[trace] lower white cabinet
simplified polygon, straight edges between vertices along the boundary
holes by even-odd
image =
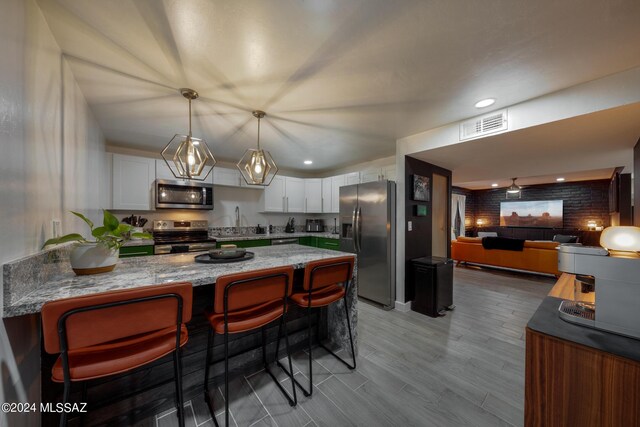
[[[117,154],[113,154],[112,175],[112,183],[113,201],[112,208],[115,210],[153,210],[155,206],[153,194],[154,194],[153,188],[156,175],[156,160],[149,158]]]
[[[310,179],[304,179],[305,197],[305,213],[323,213],[323,179],[317,178]]]

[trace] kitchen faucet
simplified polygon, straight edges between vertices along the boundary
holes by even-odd
[[[235,224],[236,228],[239,228],[240,226],[240,211],[239,206],[236,206],[235,209],[235,216],[236,216],[235,220]]]

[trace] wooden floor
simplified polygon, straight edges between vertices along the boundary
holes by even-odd
[[[312,398],[305,398],[299,393],[299,405],[292,409],[264,371],[233,380],[231,387],[231,425],[244,426],[466,426],[519,426],[523,424],[524,380],[524,326],[555,281],[551,278],[470,267],[456,267],[454,275],[454,302],[457,308],[445,317],[434,319],[412,312],[385,311],[362,302],[359,303],[359,354],[357,371],[351,372],[322,349],[314,350],[313,376],[316,387]],[[186,403],[187,426],[214,426],[203,400],[197,399]],[[140,426],[173,426],[178,425],[174,409],[142,422]],[[306,353],[299,353],[294,360],[296,376],[306,382]],[[224,425],[223,400],[218,392],[216,416],[220,425]],[[280,372],[281,382],[290,388],[290,380]]]

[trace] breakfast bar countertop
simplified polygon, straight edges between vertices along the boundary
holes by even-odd
[[[354,256],[353,254],[292,244],[286,245],[259,247],[249,249],[256,255],[253,259],[241,262],[217,264],[204,264],[195,262],[194,257],[202,252],[161,255],[121,259],[113,272],[86,276],[76,276],[71,269],[68,261],[60,261],[59,271],[40,283],[32,290],[14,301],[6,301],[3,310],[3,318],[38,313],[44,303],[60,299],[120,289],[125,289],[161,283],[184,281],[192,282],[194,286],[198,286],[215,283],[217,277],[227,274],[290,265],[300,269],[310,261],[345,256]]]

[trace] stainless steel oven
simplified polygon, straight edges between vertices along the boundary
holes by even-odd
[[[156,198],[155,207],[158,209],[165,209],[169,208],[184,209],[213,210],[213,185],[199,182],[164,180],[156,180]]]

